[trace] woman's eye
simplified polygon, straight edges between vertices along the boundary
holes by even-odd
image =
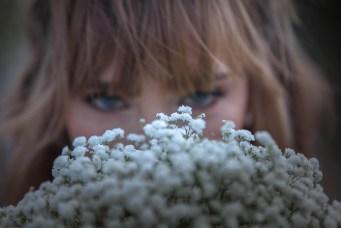
[[[186,97],[182,100],[181,104],[190,106],[193,108],[207,108],[214,104],[219,98],[219,97],[223,96],[223,93],[219,91],[207,92],[202,92],[198,91],[193,94]]]
[[[115,111],[123,108],[126,107],[126,104],[122,98],[118,96],[107,95],[103,94],[93,94],[95,95],[90,95],[86,97],[86,102],[97,109],[103,111]]]

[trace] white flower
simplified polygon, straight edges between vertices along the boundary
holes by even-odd
[[[57,157],[54,162],[53,164],[52,175],[53,177],[57,177],[59,174],[61,169],[68,167],[70,163],[70,159],[69,156],[62,155],[58,157]]]
[[[76,211],[75,210],[78,204],[78,202],[76,201],[69,201],[71,202],[64,203],[60,203],[58,206],[58,212],[62,219],[70,220],[74,218],[76,213]]]
[[[111,130],[106,130],[104,134],[103,134],[101,138],[101,142],[109,143],[113,141],[118,139],[122,139],[124,136],[124,130],[120,128],[115,128]]]
[[[114,141],[116,136],[114,132],[111,130],[106,130],[104,134],[102,136],[102,141],[105,142],[109,143],[110,142]]]
[[[191,115],[192,113],[192,108],[188,106],[181,105],[178,109],[178,112],[181,113],[187,113]]]
[[[70,159],[68,156],[62,155],[58,157],[57,157],[54,162],[53,168],[58,169],[64,168],[68,166],[69,165]]]
[[[157,113],[156,116],[157,119],[167,122],[169,121],[169,116],[168,116],[163,113]]]
[[[165,121],[161,120],[155,120],[153,121],[152,121],[151,125],[156,129],[163,129],[167,127],[167,123]]]
[[[88,144],[92,147],[93,147],[97,145],[102,143],[101,137],[97,136],[91,136],[88,140]]]
[[[141,143],[145,140],[145,136],[143,135],[131,133],[132,134],[128,134],[127,136],[127,140],[130,141],[134,143]]]
[[[129,134],[125,137],[122,129],[107,130],[102,136],[91,136],[86,143],[85,137],[76,138],[73,142],[74,149],[64,148],[60,156],[55,159],[52,171],[53,181],[43,183],[37,190],[27,193],[16,207],[10,206],[0,209],[0,227],[157,227],[276,227],[341,227],[341,203],[336,201],[331,204],[320,183],[322,176],[317,159],[308,159],[303,155],[289,149],[282,152],[268,133],[260,132],[256,134],[256,139],[264,146],[254,146],[255,135],[246,130],[236,130],[233,122],[224,121],[221,128],[222,140],[211,140],[203,137],[202,132],[205,127],[204,117],[192,118],[190,107],[183,106],[169,116],[159,113],[154,121],[144,126],[145,135]],[[135,144],[111,143],[118,139]]]
[[[271,146],[276,144],[274,140],[273,139],[270,134],[264,131],[260,131],[255,133],[257,134],[255,135],[258,142],[260,142],[262,145],[267,146]]]
[[[85,154],[88,150],[89,149],[84,146],[77,146],[71,153],[72,156],[77,157],[81,157],[85,155]]]
[[[233,132],[233,137],[238,141],[254,141],[255,139],[255,138],[250,131],[242,129],[243,130],[238,130]]]
[[[191,114],[187,113],[172,113],[170,117],[169,118],[170,121],[176,122],[178,121],[187,122],[191,120],[192,120],[192,118]]]
[[[189,122],[189,126],[193,129],[193,131],[196,133],[201,135],[203,133],[203,129],[204,129],[206,124],[204,120],[202,119],[193,119]]]
[[[101,159],[105,160],[109,158],[109,152],[110,148],[108,146],[99,144],[93,147],[94,153],[95,154],[101,158]]]
[[[96,177],[96,175],[95,164],[91,162],[91,160],[87,157],[81,157],[77,158],[70,164],[69,169],[67,174],[66,172],[67,177],[70,178],[71,181],[76,182],[87,182],[91,180]]]
[[[87,141],[86,137],[82,136],[78,137],[76,137],[73,141],[72,146],[73,144],[73,147],[81,146],[85,146],[87,142]]]
[[[62,150],[61,155],[70,155],[71,151],[68,146],[64,146]]]
[[[227,121],[223,120],[223,124],[220,130],[221,130],[222,140],[223,138],[223,140],[228,142],[233,140],[234,138],[235,129],[233,128],[235,128],[235,124],[231,121]]]

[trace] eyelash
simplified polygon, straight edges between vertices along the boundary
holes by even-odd
[[[90,94],[85,97],[85,102],[96,109],[100,111],[106,112],[113,111],[117,111],[128,107],[128,104],[120,96],[112,95],[104,91]],[[183,97],[178,105],[186,105],[190,106],[194,109],[203,109],[212,107],[218,100],[219,98],[224,96],[226,93],[219,89],[210,92],[206,92],[198,91],[193,94]],[[108,107],[108,102],[111,102]],[[198,98],[200,100],[194,100]]]
[[[215,105],[219,98],[224,96],[225,94],[224,92],[218,89],[211,92],[204,92],[198,91],[191,95],[183,98],[181,104],[186,105],[188,105],[195,109],[203,109],[213,107],[211,106]],[[192,95],[192,98],[196,98],[193,96],[198,96],[198,97],[202,96],[203,99],[210,99],[208,100],[198,101],[200,102],[196,104],[189,102],[188,98],[190,100]],[[187,102],[186,100],[187,98]]]
[[[106,92],[100,92],[98,93],[94,93],[86,96],[85,98],[85,102],[93,107],[98,110],[106,112],[112,111],[116,111],[127,107],[127,105],[125,101],[120,97],[115,95],[110,95]],[[115,102],[108,105],[111,107],[105,107],[107,101],[111,102]],[[103,99],[107,99],[106,101]]]

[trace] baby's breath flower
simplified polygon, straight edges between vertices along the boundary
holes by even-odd
[[[163,113],[157,113],[156,116],[157,119],[168,122],[169,120],[169,116],[168,116]]]
[[[102,136],[102,141],[108,143],[118,139],[122,139],[124,136],[124,130],[120,128],[115,128],[111,130],[106,130],[104,134]]]
[[[85,155],[85,154],[88,150],[89,149],[84,146],[77,146],[71,153],[72,156],[77,157],[81,157]]]
[[[232,141],[234,138],[235,126],[234,122],[230,121],[223,120],[223,124],[220,130],[221,131],[222,139],[227,142],[230,141]]]
[[[88,144],[92,147],[93,147],[97,145],[102,143],[101,137],[97,136],[91,136],[88,140]]]
[[[145,140],[145,136],[143,135],[131,133],[132,134],[128,134],[127,136],[127,140],[130,141],[134,143],[141,143]]]
[[[105,131],[102,136],[91,136],[87,142],[85,137],[78,137],[73,142],[73,149],[65,147],[60,155],[55,159],[52,171],[53,181],[44,183],[36,190],[31,190],[17,205],[0,208],[0,227],[222,227],[341,227],[341,203],[337,201],[330,203],[320,184],[322,176],[317,159],[309,159],[291,149],[281,151],[268,133],[259,131],[255,136],[247,130],[236,130],[233,121],[224,121],[221,130],[222,140],[211,140],[203,138],[202,133],[206,125],[202,115],[193,119],[191,107],[182,106],[170,116],[160,113],[156,115],[156,120],[144,125],[144,135],[129,134],[124,138],[124,131],[118,128]],[[264,146],[254,146],[252,143],[256,139]],[[132,141],[134,145],[121,143]],[[122,142],[112,143],[122,138]]]
[[[99,145],[94,146],[93,148],[94,154],[95,154],[101,158],[101,159],[105,160],[109,158],[109,154],[108,153],[110,149],[109,146],[105,145],[97,144]]]
[[[269,146],[276,145],[275,141],[273,139],[270,134],[264,131],[260,131],[256,133],[256,137],[257,141],[261,143],[261,144],[265,146]]]
[[[205,128],[206,124],[204,120],[199,118],[200,119],[194,119],[189,122],[189,125],[194,132],[200,135],[203,133],[203,129]]]
[[[73,141],[72,146],[73,144],[73,147],[81,146],[85,146],[87,142],[86,137],[82,136],[78,137],[76,137]]]
[[[68,146],[64,146],[62,150],[61,155],[70,155],[71,153],[71,151]]]
[[[250,131],[242,129],[243,130],[238,130],[233,132],[233,136],[235,140],[240,141],[254,141],[255,139],[255,138]]]
[[[187,113],[191,115],[192,113],[192,108],[191,107],[182,105],[182,106],[179,107],[178,110],[179,113]]]

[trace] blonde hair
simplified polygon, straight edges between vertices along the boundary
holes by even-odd
[[[73,94],[98,84],[98,77],[110,64],[114,64],[113,84],[116,90],[132,95],[138,92],[140,81],[145,77],[151,77],[169,85],[171,89],[181,92],[186,92],[210,88],[212,84],[212,66],[218,52],[221,59],[228,64],[235,76],[247,77],[250,87],[250,109],[255,120],[249,130],[268,130],[282,147],[292,147],[305,154],[311,153],[318,133],[321,110],[331,106],[323,101],[330,100],[329,86],[299,48],[292,30],[292,24],[295,14],[290,0],[275,1],[269,0],[218,0],[214,1],[186,0],[163,1],[65,0],[55,1],[49,0],[35,0],[29,6],[29,25],[32,48],[32,60],[27,69],[14,83],[7,98],[1,122],[1,130],[12,145],[7,171],[9,194],[6,198],[7,203],[17,202],[30,186],[36,186],[43,181],[49,179],[53,160],[59,153],[63,145],[69,144],[64,117],[67,98]]]

